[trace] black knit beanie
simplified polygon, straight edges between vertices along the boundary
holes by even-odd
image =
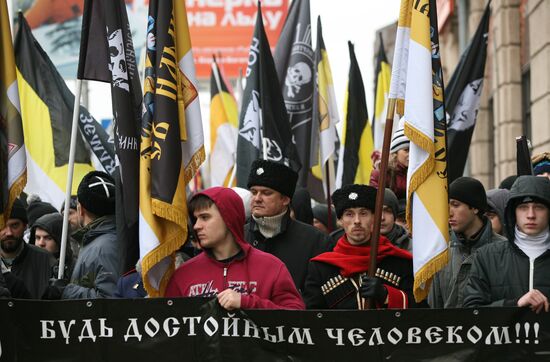
[[[387,188],[385,188],[384,195],[384,205],[389,207],[392,211],[394,218],[399,214],[399,202],[395,194],[391,189]]]
[[[483,213],[488,209],[486,193],[483,185],[479,180],[469,177],[460,177],[452,182],[449,187],[449,198],[452,199],[457,200],[477,209],[482,213]]]
[[[27,212],[23,203],[18,197],[14,201],[11,211],[10,216],[10,218],[14,219],[18,219],[26,223],[28,222]]]
[[[47,202],[41,201],[33,201],[28,205],[27,210],[28,223],[29,227],[32,227],[36,221],[38,219],[44,215],[58,212],[58,210],[51,204]]]
[[[292,199],[296,186],[298,175],[295,171],[283,164],[267,160],[257,159],[252,164],[247,186],[249,189],[253,186],[263,186],[268,187]]]
[[[340,219],[346,209],[350,208],[363,207],[368,209],[374,212],[375,208],[377,189],[371,186],[355,184],[349,184],[351,185],[346,185],[334,192],[332,196],[332,201],[335,208],[337,217]]]
[[[115,181],[109,174],[99,171],[92,171],[83,177],[83,178],[79,185],[77,194],[78,202],[88,211],[98,217],[106,215],[113,215],[115,212]]]

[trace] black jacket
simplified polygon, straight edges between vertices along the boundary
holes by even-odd
[[[550,249],[532,261],[514,242],[515,235],[514,230],[516,224],[515,209],[519,201],[528,196],[538,198],[550,207],[550,180],[542,177],[528,176],[520,176],[511,188],[509,200],[506,207],[505,214],[508,240],[492,243],[480,249],[475,255],[466,288],[464,302],[464,307],[491,306],[516,306],[518,299],[529,291],[530,279],[534,287],[550,298]]]
[[[307,309],[342,309],[355,310],[359,309],[360,298],[358,290],[360,275],[357,274],[348,279],[340,276],[340,270],[338,267],[325,263],[317,261],[311,261],[303,295]],[[412,290],[414,281],[412,260],[400,258],[393,256],[388,256],[378,263],[377,268],[384,276],[388,275],[387,278],[379,277],[386,285],[404,292],[396,295],[396,300],[391,302],[397,308],[404,308],[407,304],[403,304],[403,297],[405,294],[408,300],[408,307],[416,307]],[[334,280],[336,280],[336,286],[332,285]]]
[[[47,251],[36,246],[23,243],[23,249],[19,255],[14,259],[11,268],[11,273],[23,282],[32,299],[40,299],[48,286],[52,268],[56,261],[54,257]]]
[[[291,275],[297,289],[302,292],[304,288],[309,260],[321,253],[329,250],[329,245],[328,236],[323,233],[314,227],[292,219],[287,212],[283,218],[280,233],[272,238],[266,239],[260,232],[253,218],[250,221],[245,227],[245,238],[247,242],[258,249],[271,254],[277,257],[285,264]]]

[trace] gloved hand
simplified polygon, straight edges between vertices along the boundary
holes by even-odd
[[[385,303],[388,293],[382,282],[379,278],[373,277],[372,278],[367,275],[363,275],[361,278],[362,284],[360,288],[360,293],[361,297],[366,298],[364,299],[373,298],[377,302],[382,304]]]
[[[60,279],[52,278],[49,281],[49,285],[47,289],[45,291],[42,297],[42,299],[51,300],[60,300],[64,289],[68,283],[68,281],[64,279]]]

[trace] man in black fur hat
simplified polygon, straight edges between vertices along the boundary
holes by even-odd
[[[413,278],[412,256],[408,251],[395,247],[385,236],[379,236],[376,277],[367,276],[370,260],[370,242],[374,216],[376,190],[373,186],[359,185],[346,185],[332,194],[332,200],[335,207],[337,216],[345,232],[332,251],[321,254],[310,261],[304,294],[307,309],[365,309],[366,299],[373,298],[377,308],[407,308],[415,304],[412,292]]]
[[[284,262],[288,269],[298,290],[303,291],[307,270],[307,266],[309,259],[329,249],[328,237],[313,226],[294,220],[290,216],[290,203],[295,190],[298,174],[290,168],[280,163],[260,159],[253,162],[248,180],[248,187],[252,194],[251,207],[252,216],[249,223],[245,227],[245,240],[255,247],[263,251],[274,255]]]
[[[71,236],[80,241],[82,246],[68,285],[62,280],[51,280],[48,292],[44,297],[48,299],[81,299],[104,298],[112,297],[115,293],[119,276],[119,258],[116,240],[115,203],[115,183],[112,177],[104,172],[92,171],[83,178],[78,188],[78,202],[77,209],[79,216],[79,222],[82,227]]]

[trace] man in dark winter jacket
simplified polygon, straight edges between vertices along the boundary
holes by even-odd
[[[216,296],[221,306],[228,310],[241,309],[304,309],[304,304],[284,264],[277,258],[254,248],[244,241],[244,228],[245,216],[243,203],[238,195],[232,189],[221,187],[213,187],[196,195],[191,199],[189,208],[197,237],[204,252],[186,262],[178,268],[170,280],[165,295],[167,297],[207,297]]]
[[[31,229],[30,235],[31,239],[35,245],[50,252],[56,258],[56,264],[52,271],[52,277],[56,278],[58,275],[59,260],[60,256],[62,233],[63,217],[60,213],[56,212],[55,213],[47,214],[40,217],[35,221]],[[68,279],[71,277],[72,269],[74,265],[73,255],[69,243],[66,244],[64,279]]]
[[[465,292],[464,307],[490,306],[510,306],[529,307],[537,313],[542,310],[549,311],[550,283],[550,239],[549,235],[550,179],[533,176],[520,176],[515,181],[510,191],[510,197],[505,210],[505,216],[508,240],[492,243],[482,248],[476,253]]]
[[[116,291],[117,281],[119,277],[119,259],[117,245],[115,217],[115,183],[112,177],[104,172],[93,171],[84,176],[78,188],[78,211],[81,228],[71,236],[81,241],[82,248],[76,262],[68,285],[62,280],[50,280],[50,287],[45,298],[50,299],[81,299],[104,298],[112,297]]]
[[[380,236],[378,247],[376,276],[371,278],[366,275],[370,261],[370,243],[376,196],[376,188],[364,185],[347,185],[334,192],[332,198],[338,218],[346,232],[338,241],[332,252],[326,252],[310,260],[304,295],[307,308],[312,309],[364,309],[367,298],[373,298],[378,308],[407,308],[415,303],[412,292],[413,276],[412,255],[407,251],[397,248],[385,236]]]
[[[294,192],[298,176],[293,170],[283,164],[264,160],[255,160],[252,165],[248,181],[248,187],[252,194],[251,208],[253,213],[250,221],[245,227],[245,239],[254,247],[278,257],[287,267],[297,288],[302,292],[306,277],[308,260],[329,249],[328,237],[320,231],[314,227],[292,219],[290,215],[289,205]]]
[[[20,200],[16,199],[13,204],[10,216],[6,223],[4,229],[0,230],[0,255],[4,265],[14,276],[22,281],[33,299],[40,299],[42,295],[47,288],[52,266],[55,264],[55,260],[51,254],[44,250],[24,242],[23,235],[28,221],[25,208]]]
[[[380,233],[387,238],[396,246],[407,251],[412,252],[412,244],[407,230],[403,227],[395,223],[399,209],[399,202],[394,192],[390,189],[386,187],[384,195],[384,201],[381,219]]]
[[[428,301],[432,308],[458,308],[462,306],[464,295],[464,290],[474,254],[479,248],[489,243],[505,239],[493,232],[491,223],[484,214],[487,209],[487,202],[485,190],[480,181],[469,177],[459,177],[449,185],[449,223],[452,231],[449,249],[449,263],[434,276]]]

